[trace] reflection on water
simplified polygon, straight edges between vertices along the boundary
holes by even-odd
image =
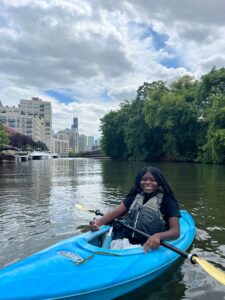
[[[77,210],[75,204],[79,203],[90,209],[99,209],[103,212],[107,212],[121,202],[131,188],[136,174],[147,163],[141,162],[118,162],[89,159],[60,159],[58,160],[34,161],[0,166],[0,267],[31,254],[73,234],[77,234],[77,229],[86,226],[93,215],[88,212]],[[193,247],[192,252],[214,263],[221,269],[225,271],[225,220],[224,216],[225,208],[224,194],[225,166],[204,165],[196,164],[154,163],[153,165],[160,168],[169,180],[179,200],[181,208],[189,211],[195,218],[197,229],[197,234]],[[122,298],[125,299],[198,299],[224,299],[225,288],[211,278],[198,266],[193,265],[188,261],[182,260],[169,269],[168,273],[151,283]]]

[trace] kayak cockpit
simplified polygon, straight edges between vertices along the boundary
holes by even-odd
[[[77,246],[82,249],[94,254],[94,253],[99,252],[113,253],[121,255],[125,255],[138,254],[143,253],[143,247],[132,248],[116,249],[110,249],[110,245],[113,238],[113,236],[112,227],[111,227],[107,225],[103,225],[98,231],[94,232],[89,232],[82,238],[76,240]]]
[[[105,226],[104,225],[105,229],[104,227],[105,230],[100,234],[95,235],[91,238],[88,240],[87,238],[87,243],[94,246],[101,248],[108,249],[110,249],[110,245],[112,241],[113,237],[113,227]]]

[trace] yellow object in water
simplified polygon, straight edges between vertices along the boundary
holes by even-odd
[[[195,261],[209,274],[219,282],[224,285],[225,285],[225,273],[212,265],[212,264],[208,262],[203,259],[198,257],[194,257],[194,261]]]

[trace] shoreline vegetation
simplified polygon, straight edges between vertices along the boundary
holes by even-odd
[[[221,164],[225,164],[225,68],[217,69],[214,67],[209,73],[203,76],[198,80],[188,75],[182,77],[168,85],[162,81],[154,81],[150,83],[146,82],[138,88],[136,97],[130,101],[126,100],[121,104],[119,110],[110,112],[101,119],[101,129],[102,135],[101,148],[105,155],[113,159],[124,160],[161,161],[206,163]]]

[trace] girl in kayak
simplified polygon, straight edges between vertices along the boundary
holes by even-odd
[[[119,217],[124,216],[125,223],[152,236],[147,239],[127,229],[119,227],[114,230],[114,240],[119,239],[128,238],[131,244],[143,244],[145,253],[150,249],[157,249],[160,245],[160,240],[170,240],[178,238],[180,234],[180,227],[179,223],[180,211],[176,198],[173,192],[161,171],[154,167],[145,167],[136,176],[134,185],[122,203],[111,212],[98,219],[95,219],[89,223],[90,229],[93,231],[99,230],[99,226],[111,223],[115,219]]]

